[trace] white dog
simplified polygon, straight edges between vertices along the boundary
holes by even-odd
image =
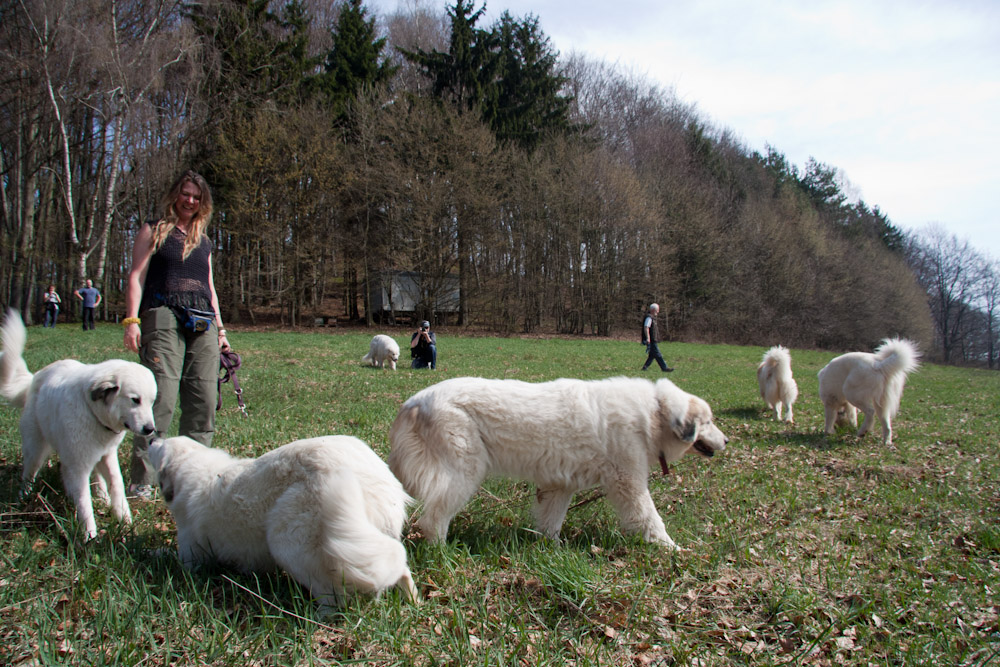
[[[798,396],[798,387],[792,375],[790,352],[785,348],[779,345],[773,347],[765,353],[762,360],[757,369],[757,376],[761,396],[770,408],[775,410],[776,420],[781,421],[782,417],[782,405],[786,408],[786,421],[793,424],[793,416],[792,407]]]
[[[820,397],[825,407],[825,429],[828,434],[833,434],[836,424],[846,421],[856,427],[858,408],[865,414],[865,420],[856,435],[862,436],[869,430],[876,415],[881,423],[883,444],[891,444],[892,437],[891,420],[897,413],[907,375],[919,367],[919,352],[913,343],[904,339],[893,338],[884,340],[882,345],[873,353],[853,352],[836,357],[818,373]]]
[[[565,379],[535,384],[512,380],[493,380],[469,377],[446,380],[420,391],[404,403],[389,433],[392,447],[388,465],[409,492],[425,503],[419,524],[428,540],[445,540],[450,520],[468,501],[488,475],[504,475],[536,483],[535,519],[540,532],[557,541],[573,493],[600,484],[618,513],[624,531],[640,533],[646,541],[676,548],[655,508],[647,484],[649,466],[659,461],[666,472],[666,463],[693,451],[707,457],[724,448],[728,438],[712,423],[712,413],[706,401],[683,391],[664,378],[655,384],[643,379],[618,378],[596,381]]]
[[[65,490],[75,504],[77,517],[88,540],[97,535],[89,478],[95,473],[95,493],[102,500],[108,501],[115,518],[131,523],[117,451],[127,429],[147,437],[155,431],[152,409],[157,390],[154,376],[148,369],[134,362],[115,360],[89,365],[73,360],[58,360],[32,375],[22,358],[27,333],[18,313],[10,310],[0,330],[4,352],[0,360],[0,395],[23,410],[20,422],[23,458],[22,493],[28,492],[40,468],[54,451],[59,457]]]
[[[240,459],[185,437],[154,440],[148,451],[149,460],[157,474],[163,495],[176,521],[179,558],[188,567],[213,559],[247,571],[265,571],[280,567],[301,584],[325,607],[334,607],[347,592],[378,592],[397,585],[411,601],[419,600],[400,537],[406,519],[407,505],[412,501],[384,463],[365,443],[351,436],[328,436],[291,442],[255,459]]]
[[[393,339],[386,335],[378,334],[373,337],[370,343],[370,348],[368,353],[362,357],[362,362],[378,368],[383,368],[384,364],[388,364],[389,368],[395,371],[400,352],[399,344]]]

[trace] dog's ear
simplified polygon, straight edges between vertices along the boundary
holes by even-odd
[[[119,391],[120,387],[114,378],[108,377],[96,380],[90,387],[90,397],[92,401],[105,401]]]
[[[671,421],[671,426],[673,431],[678,438],[684,442],[691,443],[697,441],[698,425],[698,406],[693,397],[688,403],[687,409],[682,415],[674,415]]]

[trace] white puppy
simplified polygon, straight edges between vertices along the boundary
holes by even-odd
[[[153,406],[157,390],[154,376],[148,369],[134,362],[115,360],[89,365],[73,360],[56,361],[32,376],[22,357],[27,333],[18,313],[10,310],[0,330],[4,352],[0,360],[0,395],[23,410],[20,422],[23,458],[22,493],[28,492],[40,468],[53,451],[59,456],[65,490],[75,504],[77,517],[88,540],[97,535],[90,485],[91,474],[95,473],[96,492],[99,498],[109,501],[113,515],[125,523],[131,522],[117,451],[127,429],[147,437],[154,432]]]
[[[305,587],[323,606],[332,607],[349,592],[376,592],[397,585],[412,602],[419,599],[400,537],[406,518],[407,504],[412,502],[382,460],[363,442],[351,436],[328,436],[291,442],[254,459],[236,458],[219,449],[208,448],[186,437],[153,440],[147,455],[158,476],[162,492],[176,522],[179,557],[187,567],[214,559],[246,571],[268,571],[280,566]]]
[[[370,343],[370,348],[368,353],[362,357],[362,362],[378,368],[383,368],[386,363],[392,370],[396,370],[396,366],[400,352],[399,344],[393,339],[386,335],[378,334],[373,337]]]
[[[798,396],[798,387],[792,375],[790,352],[785,348],[779,345],[773,347],[765,353],[762,360],[757,369],[757,376],[761,396],[770,408],[775,410],[776,419],[781,421],[783,404],[787,412],[785,420],[789,423],[793,423],[792,407]]]
[[[404,403],[389,433],[392,447],[388,465],[409,492],[425,503],[419,524],[428,540],[445,540],[450,520],[468,501],[488,475],[510,476],[536,483],[535,519],[540,533],[557,540],[573,493],[600,484],[618,513],[624,531],[640,533],[645,540],[676,548],[655,508],[647,486],[649,467],[659,461],[663,467],[692,450],[708,458],[725,447],[727,438],[714,424],[708,404],[664,379],[654,384],[644,379],[618,378],[596,381],[565,379],[542,383],[462,377],[441,382],[419,392]]]
[[[884,340],[882,345],[873,353],[853,352],[836,357],[819,372],[819,393],[825,409],[825,429],[828,434],[834,433],[836,424],[847,421],[856,427],[858,408],[865,414],[865,420],[856,435],[862,436],[869,430],[876,415],[881,423],[883,444],[890,444],[892,439],[891,420],[897,413],[907,375],[919,367],[919,352],[913,343],[904,339],[893,338]]]

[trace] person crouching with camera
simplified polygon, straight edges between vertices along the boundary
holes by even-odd
[[[423,321],[418,329],[411,337],[410,345],[412,362],[410,367],[416,369],[425,368],[436,369],[436,338],[434,333],[430,331],[430,323],[427,321]]]

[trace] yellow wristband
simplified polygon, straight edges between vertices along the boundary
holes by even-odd
[[[122,326],[126,327],[132,324],[141,324],[140,318],[136,317],[125,318],[122,322]]]

